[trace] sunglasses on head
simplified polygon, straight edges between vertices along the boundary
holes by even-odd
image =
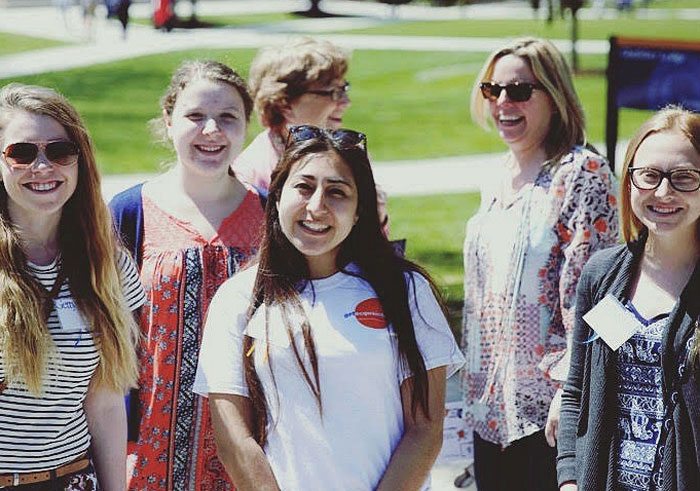
[[[350,83],[346,82],[343,86],[335,87],[331,89],[323,90],[307,90],[306,93],[308,93],[330,97],[332,101],[336,102],[342,99],[344,95],[348,93],[350,89]]]
[[[504,88],[509,99],[514,102],[523,102],[528,101],[531,97],[534,89],[544,90],[542,86],[538,84],[527,82],[515,82],[504,85],[502,85],[490,82],[482,82],[479,86],[484,99],[496,101]]]
[[[288,147],[293,143],[314,139],[321,139],[326,138],[336,145],[339,149],[359,148],[366,151],[366,134],[348,129],[328,130],[310,125],[297,125],[289,128],[289,133],[286,147]]]
[[[46,159],[53,164],[63,166],[68,166],[77,163],[79,154],[79,148],[75,143],[68,141],[56,141],[47,143],[38,143],[19,142],[8,145],[2,153],[7,163],[12,167],[17,169],[28,168],[36,161],[40,153],[43,153]]]

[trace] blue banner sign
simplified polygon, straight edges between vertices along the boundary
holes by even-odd
[[[670,104],[678,104],[689,109],[700,111],[700,51],[700,43],[687,43],[647,40],[632,40],[618,39],[617,56],[610,68],[616,72],[614,78],[616,85],[616,107],[656,110]]]
[[[611,37],[607,74],[608,83],[607,98],[606,137],[607,157],[614,169],[618,129],[618,108],[627,108],[647,110],[657,110],[669,104],[680,105],[688,109],[700,112],[700,42],[628,38]]]

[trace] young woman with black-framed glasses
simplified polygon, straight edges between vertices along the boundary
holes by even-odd
[[[700,388],[698,376],[700,364],[700,266],[700,115],[677,108],[667,108],[659,112],[642,125],[629,144],[623,165],[620,197],[623,235],[627,243],[598,253],[586,265],[579,281],[570,373],[563,392],[559,443],[558,472],[561,490],[694,490],[700,480]]]

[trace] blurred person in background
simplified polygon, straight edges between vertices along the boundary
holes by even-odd
[[[547,40],[525,38],[512,41],[490,55],[475,83],[471,97],[472,118],[487,129],[489,118],[509,150],[497,178],[482,189],[480,210],[468,221],[464,250],[465,292],[463,323],[463,343],[467,362],[463,371],[463,395],[466,421],[474,428],[474,470],[479,491],[514,489],[539,491],[556,490],[555,451],[562,383],[566,379],[569,363],[567,344],[572,332],[576,285],[581,269],[594,251],[617,243],[618,222],[612,172],[604,158],[586,145],[583,111],[573,86],[571,73],[561,53]]]
[[[631,140],[624,159],[620,194],[622,230],[626,244],[597,253],[586,265],[579,282],[570,372],[562,398],[558,462],[558,475],[561,490],[675,491],[697,489],[700,478],[700,342],[700,261],[700,115],[678,108],[667,108],[657,113],[644,123]],[[611,347],[607,334],[624,330],[628,333]]]
[[[186,61],[176,70],[161,102],[162,116],[152,122],[172,143],[177,159],[168,171],[152,180],[116,195],[111,204],[119,230],[137,259],[148,300],[141,313],[142,342],[138,352],[140,365],[138,394],[131,395],[138,405],[131,405],[130,424],[134,441],[129,442],[128,490],[231,490],[234,486],[218,459],[206,401],[192,392],[203,325],[209,303],[220,285],[255,256],[259,242],[263,212],[261,197],[255,189],[242,183],[229,173],[230,165],[241,151],[252,105],[245,81],[230,67],[215,61]]]
[[[51,89],[11,83],[0,90],[0,314],[0,488],[39,491],[121,491],[125,490],[126,424],[123,394],[137,382],[137,363],[134,346],[138,331],[131,313],[146,300],[135,268],[128,253],[117,246],[108,209],[103,201],[93,147],[84,124],[69,102]]]
[[[266,129],[256,137],[234,162],[233,169],[239,179],[266,190],[270,184],[270,177],[284,150],[288,135],[288,126],[306,124],[336,130],[341,128],[344,114],[351,102],[349,96],[350,85],[345,78],[349,61],[348,54],[341,48],[327,41],[308,38],[299,38],[282,45],[261,49],[251,64],[249,79],[251,92],[260,121]],[[377,206],[385,236],[389,236],[389,217],[386,207],[387,195],[378,185],[377,194]]]

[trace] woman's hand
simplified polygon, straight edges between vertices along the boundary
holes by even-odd
[[[91,438],[91,450],[96,470],[100,488],[106,491],[123,491],[126,487],[126,439],[127,435],[126,412],[124,404],[124,395],[106,388],[96,388],[93,378],[83,405]]]
[[[406,379],[401,385],[401,394],[404,422],[404,433],[398,445],[392,455],[388,466],[376,490],[407,491],[420,489],[427,477],[442,447],[443,425],[445,406],[446,380],[446,368],[444,366],[428,370],[428,407],[430,418],[425,415],[420,405],[414,417],[412,409],[412,392],[413,378]]]
[[[560,387],[556,392],[551,402],[545,428],[545,436],[550,447],[555,447],[557,442],[560,416],[561,404],[562,390]]]
[[[561,491],[577,491],[578,487],[576,482],[568,482],[563,484],[562,484],[559,489]]]
[[[213,428],[218,450],[217,454],[229,475],[234,477],[237,489],[243,491],[281,491],[267,459],[261,447],[255,440],[252,433],[252,406],[249,398],[237,395],[216,393],[209,393],[210,410]]]

